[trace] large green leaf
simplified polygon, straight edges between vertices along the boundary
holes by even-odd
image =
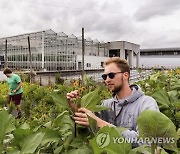
[[[13,131],[14,139],[15,137],[15,142],[17,142],[17,144],[21,144],[22,141],[23,143],[24,138],[33,132],[32,131],[31,129],[30,131],[30,126],[26,123],[23,124],[18,127],[18,128]]]
[[[81,106],[86,108],[90,110],[99,103],[100,103],[100,98],[98,93],[99,91],[99,89],[96,89],[96,90],[85,95],[81,98]]]
[[[58,135],[58,131],[56,130],[49,129],[47,128],[45,132],[45,134],[41,143],[42,146],[46,144],[47,143],[51,142],[52,143],[56,142],[60,140],[60,136]]]
[[[105,126],[99,130],[97,134],[90,142],[93,148],[94,153],[99,153],[97,154],[104,152],[110,154],[115,154],[119,153],[121,154],[125,154],[129,153],[130,149],[131,149],[131,145],[130,143],[122,142],[120,142],[124,140],[124,139],[122,135],[122,130],[124,130],[125,129],[118,130],[118,128],[114,127]]]
[[[13,116],[9,114],[8,113],[6,110],[4,110],[0,112],[0,143],[1,145],[3,141],[6,134],[7,133],[8,133],[14,130],[15,129],[14,124],[14,120],[15,120]]]
[[[21,146],[21,150],[20,154],[30,153],[34,153],[36,149],[40,144],[44,136],[44,133],[35,133],[28,135],[24,140],[24,141]]]
[[[66,111],[64,111],[57,116],[52,125],[54,127],[59,126],[62,121],[62,120],[65,115],[69,115],[69,112],[65,110]]]
[[[139,133],[140,137],[145,138],[149,138],[152,142],[154,138],[155,139],[159,139],[162,140],[158,142],[162,142],[162,146],[167,149],[172,150],[176,150],[177,147],[176,142],[177,139],[176,134],[176,128],[172,121],[166,116],[160,112],[152,110],[144,110],[140,115],[137,120],[139,131]],[[170,141],[167,141],[168,140]]]
[[[107,110],[111,109],[111,108],[104,106],[98,105],[96,105],[92,107],[91,110],[93,112],[98,112],[103,110]]]
[[[58,94],[54,92],[55,93],[51,93],[50,95],[53,99],[56,104],[61,107],[68,109],[70,109],[70,107],[68,103],[67,99],[64,95],[60,94]]]
[[[157,102],[160,109],[161,111],[161,109],[165,109],[169,108],[170,104],[171,104],[169,100],[169,97],[167,92],[163,90],[158,90],[160,91],[156,91],[152,96],[153,98],[154,96],[154,98]]]
[[[87,115],[89,123],[90,128],[92,133],[95,135],[96,134],[98,130],[97,125],[97,121],[88,115]]]
[[[15,140],[16,143],[20,145],[23,144],[24,138],[33,132],[29,129],[21,129],[19,128],[15,130],[14,129],[13,133]]]

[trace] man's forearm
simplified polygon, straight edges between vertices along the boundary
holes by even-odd
[[[97,124],[97,125],[100,129],[101,128],[105,126],[112,126],[110,127],[114,126],[113,127],[115,126],[103,120],[98,117],[96,118]]]
[[[18,86],[15,90],[18,91],[22,85],[22,82],[20,82]]]

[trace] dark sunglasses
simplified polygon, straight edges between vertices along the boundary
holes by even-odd
[[[121,73],[125,73],[123,72],[119,72],[113,73],[115,72],[111,72],[107,74],[102,74],[103,81],[104,80],[108,79],[107,78],[107,76],[111,79],[113,79],[114,78],[116,74]]]

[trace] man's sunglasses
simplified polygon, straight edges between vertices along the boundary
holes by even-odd
[[[115,72],[111,72],[107,74],[102,74],[103,81],[104,80],[108,79],[107,78],[107,76],[111,79],[113,79],[114,78],[116,74],[121,73],[125,73],[123,72],[119,72],[113,73]]]

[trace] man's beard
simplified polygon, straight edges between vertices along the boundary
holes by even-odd
[[[113,87],[115,88],[111,91],[115,94],[116,94],[122,90],[124,85],[123,84],[123,78],[121,81],[121,85],[117,86],[119,87]]]
[[[112,91],[112,92],[116,94],[122,90],[123,88],[123,84],[119,86],[114,88]]]

